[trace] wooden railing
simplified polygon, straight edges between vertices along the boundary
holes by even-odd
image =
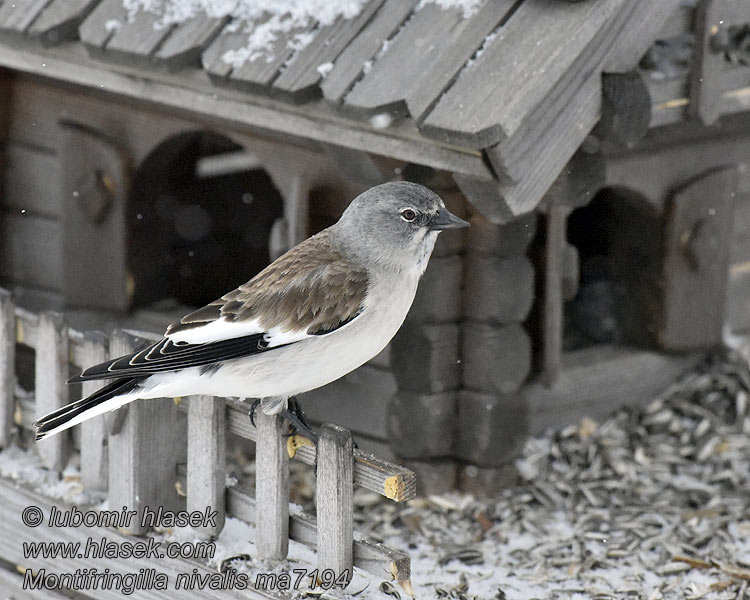
[[[351,573],[353,565],[383,578],[399,580],[409,590],[410,560],[405,554],[359,537],[353,538],[353,486],[360,486],[399,502],[416,496],[415,473],[354,448],[350,431],[335,425],[321,426],[317,454],[316,517],[300,512],[289,515],[289,457],[314,465],[317,451],[305,438],[285,436],[282,417],[256,411],[255,428],[249,418],[250,402],[194,395],[188,398],[136,401],[113,412],[80,424],[81,481],[88,490],[107,491],[109,507],[126,506],[140,515],[146,506],[172,508],[179,499],[175,489],[186,495],[187,511],[202,511],[209,506],[218,511],[217,525],[202,529],[202,533],[215,537],[222,531],[226,514],[256,524],[256,550],[260,559],[281,559],[286,556],[289,538],[318,550],[318,568]],[[0,448],[10,445],[15,427],[30,428],[34,419],[69,402],[67,383],[69,364],[82,369],[112,357],[122,355],[160,337],[150,333],[115,331],[109,339],[99,332],[79,332],[67,327],[58,313],[35,314],[14,306],[10,294],[0,288]],[[256,442],[256,489],[226,485],[226,432]],[[20,401],[20,416],[15,396],[15,344],[23,344],[35,350],[35,401]],[[61,473],[68,460],[71,435],[60,434],[35,444],[47,468]],[[146,532],[138,517],[126,533],[141,534]],[[99,381],[83,383],[83,396],[97,389]],[[184,463],[186,439],[188,460]]]

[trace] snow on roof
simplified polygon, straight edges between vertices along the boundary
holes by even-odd
[[[236,68],[249,61],[262,57],[279,35],[306,28],[313,24],[323,27],[330,25],[339,18],[350,19],[358,15],[368,0],[122,0],[130,21],[134,20],[137,14],[142,11],[159,15],[155,27],[160,28],[171,26],[205,15],[211,18],[233,18],[233,23],[229,25],[237,30],[241,28],[248,33],[248,43],[244,47],[226,53],[224,60]],[[460,9],[466,19],[474,14],[485,0],[421,0],[418,8],[430,3],[435,3],[443,9]],[[314,37],[307,31],[293,35],[288,45],[295,50],[303,49]]]

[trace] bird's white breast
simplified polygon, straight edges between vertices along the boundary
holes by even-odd
[[[226,362],[216,371],[200,374],[198,368],[186,369],[177,373],[155,375],[149,380],[150,388],[143,397],[178,396],[197,394],[234,397],[286,397],[321,387],[343,376],[365,363],[384,349],[402,325],[415,296],[420,273],[415,272],[373,277],[360,315],[344,326],[327,335],[315,336],[272,351]]]

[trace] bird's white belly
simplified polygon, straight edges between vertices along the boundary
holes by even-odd
[[[169,373],[152,376],[146,383],[147,389],[141,393],[140,397],[182,396],[199,394],[230,397],[286,397],[314,389],[332,382],[362,365],[383,350],[401,326],[414,299],[418,277],[399,277],[395,285],[373,285],[365,301],[362,313],[347,325],[329,334],[309,339],[257,355],[225,362],[219,369],[201,375],[198,368],[186,369],[177,373]]]

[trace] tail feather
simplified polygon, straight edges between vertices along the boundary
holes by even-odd
[[[41,417],[32,424],[36,430],[36,440],[40,440],[74,426],[90,418],[117,408],[137,398],[137,391],[144,377],[131,377],[133,378],[118,379],[87,397],[73,402]]]

